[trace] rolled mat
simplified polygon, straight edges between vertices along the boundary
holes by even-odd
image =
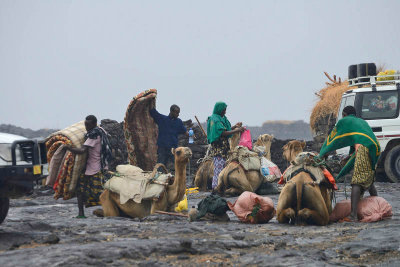
[[[154,102],[157,95],[157,89],[150,89],[141,93],[134,97],[128,106],[124,120],[124,133],[127,146],[129,162],[131,164],[139,167],[145,171],[152,171],[157,161],[157,149],[158,127],[154,121],[150,114],[150,105]]]
[[[65,200],[72,198],[74,194],[78,179],[86,163],[86,154],[77,154],[75,155],[70,152],[66,152],[63,159],[58,166],[53,166],[58,169],[57,177],[53,187],[55,191],[54,199],[62,198]],[[52,134],[46,139],[47,159],[50,163],[54,154],[61,145],[72,145],[72,147],[80,148],[83,145],[86,132],[84,121],[81,121],[66,128]]]

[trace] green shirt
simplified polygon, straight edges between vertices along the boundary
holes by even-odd
[[[380,153],[380,146],[372,130],[366,121],[353,115],[349,115],[339,120],[325,141],[320,151],[319,156],[321,159],[328,152],[349,146],[353,147],[356,144],[361,144],[367,148],[370,156],[372,168],[375,169]],[[337,178],[341,177],[348,172],[354,167],[355,155],[354,149],[352,149],[350,158],[339,174]]]

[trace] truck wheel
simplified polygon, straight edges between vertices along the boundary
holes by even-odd
[[[400,181],[398,180],[400,176],[400,145],[397,145],[390,150],[386,157],[384,165],[384,168],[387,176],[391,182],[396,182]]]
[[[0,197],[0,223],[2,223],[6,217],[8,212],[9,206],[9,198],[4,197]]]

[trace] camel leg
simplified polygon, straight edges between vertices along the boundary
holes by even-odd
[[[103,192],[100,196],[100,202],[102,206],[104,217],[112,217],[119,216],[119,210],[117,206],[115,204],[113,200],[110,195],[110,191],[106,189]]]
[[[306,207],[298,212],[298,216],[302,221],[319,225],[327,225],[329,221],[329,214],[324,200],[318,187],[310,185],[305,185],[303,189],[303,202]]]
[[[296,204],[296,185],[293,183],[289,184],[289,182],[282,190],[279,197],[277,206],[277,210],[276,217],[279,223],[287,223],[291,222],[294,223],[295,216],[295,212],[293,208]]]
[[[161,195],[158,201],[153,201],[151,208],[151,212],[149,213],[153,214],[155,211],[159,210],[160,211],[167,211],[168,206],[167,201],[167,197],[166,199],[165,191],[162,196]]]

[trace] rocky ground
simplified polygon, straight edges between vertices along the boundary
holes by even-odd
[[[375,223],[335,223],[324,227],[310,226],[295,226],[278,224],[274,218],[268,224],[252,225],[240,223],[233,213],[229,212],[231,221],[226,223],[206,222],[188,222],[185,218],[166,215],[153,215],[141,220],[122,218],[98,218],[91,214],[95,207],[86,209],[88,219],[76,219],[77,211],[76,198],[66,201],[53,199],[50,190],[39,188],[29,197],[12,200],[8,216],[0,227],[0,266],[84,266],[88,265],[105,266],[159,266],[178,265],[182,266],[207,265],[291,265],[295,266],[358,265],[375,265],[400,266],[400,218],[399,214],[400,204],[400,184],[377,183],[378,192],[393,206],[393,215],[392,219]],[[208,193],[189,194],[190,206],[197,204]],[[337,202],[345,198],[344,185],[340,183],[340,189],[336,195]],[[276,205],[279,195],[270,195]],[[228,198],[232,203],[236,198]]]

